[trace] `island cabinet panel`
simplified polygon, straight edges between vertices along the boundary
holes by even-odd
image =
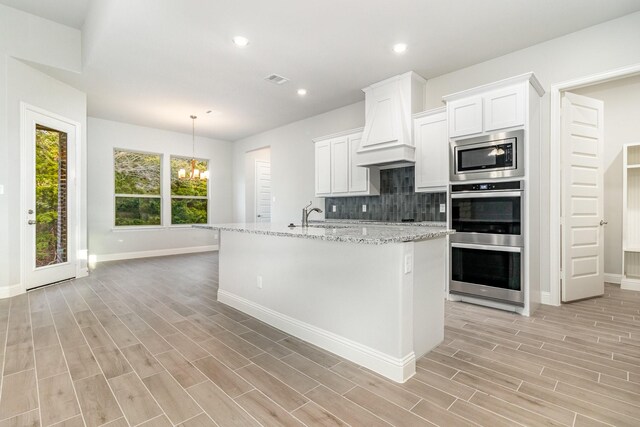
[[[315,144],[315,177],[316,197],[334,196],[375,195],[379,194],[379,170],[357,166],[358,156],[357,150],[360,146],[363,134],[360,129],[313,140]]]
[[[322,240],[322,233],[309,231],[310,234],[293,236],[254,234],[246,232],[227,231],[222,229],[219,257],[219,301],[235,308],[287,333],[377,372],[395,381],[403,382],[415,374],[415,360],[442,342],[444,331],[445,266],[446,241],[444,237],[413,241],[400,241],[383,244],[367,244]],[[365,239],[376,233],[375,227],[368,228]],[[380,233],[395,233],[388,227],[381,227]],[[326,234],[333,235],[333,231],[327,230]]]
[[[415,186],[415,192],[441,192],[446,191],[449,180],[449,149],[446,108],[440,108],[414,116],[414,137],[416,145]]]
[[[347,193],[349,190],[349,184],[348,180],[349,176],[349,147],[347,137],[343,137],[337,138],[331,141],[331,192],[335,194],[338,193]]]
[[[331,191],[331,141],[322,141],[315,144],[315,172],[316,195],[329,195]]]

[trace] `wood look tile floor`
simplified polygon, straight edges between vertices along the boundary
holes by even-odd
[[[217,253],[205,253],[100,264],[89,277],[43,288],[0,302],[1,383],[0,400],[0,426],[261,426],[415,426],[428,425],[451,426],[640,426],[640,294],[607,284],[605,297],[554,307],[543,306],[531,318],[461,303],[446,303],[445,342],[418,361],[417,375],[400,385],[217,302]]]

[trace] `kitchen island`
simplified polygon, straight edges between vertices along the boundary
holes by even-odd
[[[442,227],[410,225],[386,225],[337,223],[318,223],[305,227],[289,227],[285,224],[254,223],[202,226],[220,232],[218,300],[290,334],[368,368],[398,382],[404,382],[415,373],[415,360],[442,342],[444,331],[445,267],[446,236],[452,232]]]

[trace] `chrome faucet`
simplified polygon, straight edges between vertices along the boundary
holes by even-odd
[[[319,208],[316,207],[311,209],[308,209],[312,204],[311,200],[310,203],[302,209],[302,227],[308,227],[308,218],[311,212],[315,212],[322,213],[323,211]]]

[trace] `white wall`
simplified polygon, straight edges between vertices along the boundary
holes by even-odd
[[[271,151],[270,147],[263,148],[251,151],[245,154],[244,172],[245,184],[245,222],[256,222],[255,211],[256,184],[255,177],[255,162],[259,160],[263,161],[270,162],[271,158]]]
[[[137,256],[165,251],[179,252],[190,248],[217,245],[217,233],[207,230],[197,230],[184,226],[170,227],[170,189],[168,168],[170,155],[192,156],[192,135],[132,125],[90,117],[88,122],[89,128],[88,162],[89,250],[90,254],[97,255],[98,260],[120,258],[124,254],[135,252]],[[128,149],[163,154],[163,221],[167,226],[143,229],[114,229],[114,191],[113,152],[114,148]],[[230,222],[232,217],[231,196],[231,170],[232,146],[230,142],[206,138],[196,137],[195,157],[209,159],[210,181],[209,222],[214,223]]]
[[[605,274],[621,274],[622,262],[622,213],[623,159],[622,150],[625,143],[640,142],[640,76],[627,78],[574,90],[572,92],[604,101],[604,151],[603,160],[604,182],[604,217],[608,222],[605,231]]]
[[[86,95],[54,79],[15,59],[19,58],[53,67],[76,71],[80,69],[81,60],[80,47],[80,31],[61,25],[0,5],[0,185],[4,186],[4,194],[0,195],[0,298],[21,291],[21,259],[20,234],[24,216],[20,209],[21,186],[19,182],[20,172],[20,103],[24,102],[63,116],[80,123],[82,128],[81,148],[85,139],[86,119]],[[82,211],[80,220],[81,238],[79,250],[86,249],[86,203],[80,201]],[[80,175],[79,183],[82,187],[86,186],[85,176]],[[85,161],[83,148],[80,162]]]
[[[315,205],[324,209],[324,198],[314,198],[315,190],[314,172],[315,168],[313,138],[341,131],[364,126],[364,102],[361,102],[344,107],[240,140],[233,144],[233,221],[244,222],[246,217],[245,174],[245,152],[268,146],[271,146],[271,161],[272,195],[276,199],[272,204],[272,222],[300,222],[301,210],[312,199]],[[319,219],[324,217],[314,213],[312,218]]]

